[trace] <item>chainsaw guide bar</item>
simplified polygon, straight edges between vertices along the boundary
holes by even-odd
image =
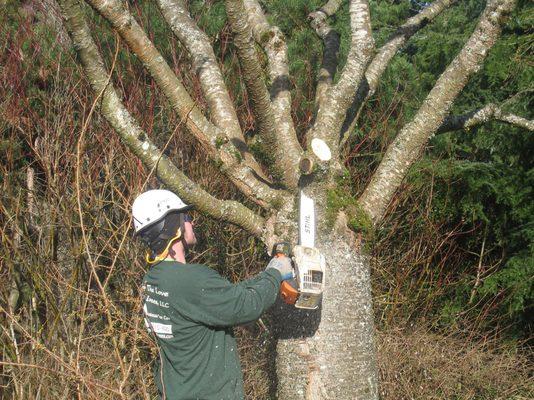
[[[288,242],[277,243],[272,251],[276,255],[282,254],[292,258],[294,273],[294,277],[281,283],[280,293],[283,300],[288,304],[294,305],[298,308],[309,309],[317,309],[321,301],[323,292],[325,287],[325,277],[326,263],[325,258],[315,246],[315,207],[314,200],[306,195],[301,191],[300,195],[299,210],[299,244],[292,249]]]

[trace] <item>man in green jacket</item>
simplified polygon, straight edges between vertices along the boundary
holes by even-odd
[[[273,258],[264,272],[251,279],[233,284],[205,265],[197,264],[187,264],[185,258],[187,247],[196,242],[192,224],[185,211],[191,208],[172,192],[165,190],[151,190],[140,195],[134,202],[132,209],[136,234],[148,247],[151,252],[146,261],[151,265],[143,280],[144,313],[147,328],[156,336],[161,356],[154,375],[162,400],[209,400],[214,399],[239,400],[244,398],[242,375],[237,349],[232,327],[256,320],[275,302],[282,280],[292,278],[292,267],[287,257]]]

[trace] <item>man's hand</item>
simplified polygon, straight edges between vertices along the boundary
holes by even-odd
[[[281,274],[283,280],[287,280],[293,278],[293,269],[291,264],[291,260],[285,256],[279,256],[273,258],[269,263],[266,268],[266,270],[270,268],[277,269]]]

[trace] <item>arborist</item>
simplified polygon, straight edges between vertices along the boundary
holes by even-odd
[[[186,263],[187,248],[197,243],[192,222],[187,212],[192,207],[187,205],[175,194],[167,190],[150,190],[139,195],[133,203],[132,211],[136,235],[146,244],[149,250],[146,258],[150,268],[144,277],[142,287],[144,302],[143,306],[147,328],[156,338],[159,349],[159,359],[156,363],[155,380],[162,400],[196,399],[209,400],[213,399],[235,400],[244,398],[243,382],[236,342],[232,327],[256,320],[275,302],[282,281],[292,277],[291,261],[286,257],[277,257],[272,259],[265,270],[252,279],[233,284],[206,265]]]

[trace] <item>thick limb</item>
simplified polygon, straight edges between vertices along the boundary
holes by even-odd
[[[266,86],[256,50],[251,26],[242,0],[226,0],[226,7],[229,23],[234,34],[234,42],[239,57],[242,73],[249,96],[253,112],[258,125],[258,130],[267,149],[273,150],[274,168],[286,186],[293,188],[297,186],[299,176],[297,166],[302,151],[296,140],[290,141],[291,146],[286,146],[285,136],[289,133],[285,130],[280,133],[285,133],[279,137],[279,132],[275,128],[276,124],[269,93]]]
[[[199,29],[195,22],[190,16],[184,0],[158,0],[158,4],[166,21],[175,35],[187,51],[190,57],[193,69],[199,78],[201,88],[209,107],[212,123],[225,132],[228,137],[242,140],[242,133],[234,107],[232,103],[219,66],[208,37],[203,31]]]
[[[211,196],[188,178],[155,146],[151,142],[122,103],[112,84],[109,84],[108,76],[102,57],[95,44],[83,15],[83,12],[77,0],[59,0],[66,20],[66,25],[74,45],[81,59],[84,70],[95,93],[101,95],[101,112],[129,149],[149,168],[154,170],[161,181],[172,190],[176,192],[186,201],[196,206],[199,210],[219,219],[224,219],[242,227],[246,230],[257,236],[261,235],[264,222],[262,218],[236,201],[222,201]]]
[[[338,64],[338,53],[340,42],[339,34],[329,26],[327,18],[336,13],[342,2],[341,0],[331,0],[318,10],[310,14],[311,25],[324,43],[323,58],[321,67],[319,71],[316,90],[316,96],[315,100],[317,108],[324,99],[327,91],[331,86]]]
[[[185,125],[189,130],[199,141],[208,155],[217,162],[222,164],[221,170],[225,173],[241,192],[253,201],[265,208],[270,208],[282,194],[274,190],[263,181],[257,178],[260,174],[261,168],[251,157],[241,133],[236,131],[227,132],[219,129],[205,118],[172,70],[136,21],[118,0],[87,0],[112,26],[121,36],[133,52],[137,55],[169,100],[173,107],[185,121]]]
[[[298,179],[298,166],[302,149],[298,141],[291,113],[291,99],[287,53],[287,45],[283,34],[277,27],[270,25],[260,5],[257,0],[243,0],[246,15],[256,42],[260,44],[266,54],[268,62],[268,73],[271,84],[270,89],[271,107],[274,117],[277,142],[283,145],[283,153],[297,155],[300,157],[285,157],[283,164],[294,175],[287,180],[293,182]]]

